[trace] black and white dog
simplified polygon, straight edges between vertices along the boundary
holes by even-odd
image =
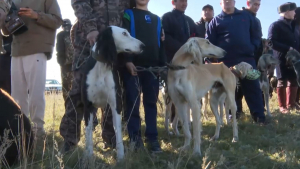
[[[297,76],[297,82],[300,87],[300,53],[298,51],[294,50],[291,50],[287,52],[286,57],[286,62],[288,66],[293,66],[294,69]]]
[[[23,155],[28,155],[31,153],[33,142],[34,137],[31,129],[31,125],[29,119],[25,115],[21,113],[21,110],[18,104],[14,100],[8,93],[1,89],[0,90],[0,147],[2,151],[0,153],[0,162],[6,168],[10,168],[13,164],[19,160],[21,160]],[[4,140],[4,135],[5,130],[8,130],[8,140]],[[3,150],[6,149],[6,152]]]
[[[97,108],[105,108],[107,104],[110,106],[112,112],[114,129],[116,134],[116,139],[117,159],[120,160],[124,158],[124,149],[122,136],[121,115],[121,88],[119,75],[116,69],[117,55],[121,53],[141,54],[145,45],[140,41],[132,37],[127,30],[114,26],[110,26],[103,31],[98,37],[96,42],[92,49],[90,58],[88,59],[83,68],[84,73],[87,75],[82,88],[82,94],[84,102],[84,116],[87,129],[91,127],[93,116],[90,108],[93,106]],[[92,155],[93,150],[92,145],[92,132],[86,135],[86,141],[90,140],[90,143],[86,143],[89,155]]]

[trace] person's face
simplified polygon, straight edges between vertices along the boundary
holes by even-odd
[[[221,8],[225,11],[229,10],[233,10],[235,7],[235,0],[221,0],[221,4],[220,2],[221,6]]]
[[[259,0],[253,0],[252,2],[248,1],[247,0],[247,5],[250,10],[254,13],[257,13],[260,7],[261,1]]]
[[[136,0],[136,4],[140,6],[144,6],[148,5],[148,4],[150,0]]]
[[[209,8],[206,8],[202,11],[202,15],[203,19],[207,20],[211,20],[214,16],[214,11]]]
[[[70,31],[72,26],[70,25],[66,25],[62,27],[64,31]]]
[[[285,14],[285,18],[290,19],[294,19],[295,15],[295,10],[291,10],[293,11],[287,11]]]
[[[187,0],[176,0],[176,2],[174,1],[172,1],[172,3],[175,7],[175,9],[176,9],[183,12],[186,10],[187,6]]]

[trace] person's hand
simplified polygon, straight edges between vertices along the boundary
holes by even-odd
[[[132,62],[128,62],[127,61],[126,66],[128,70],[132,76],[137,76],[137,70],[135,66]]]
[[[20,10],[18,14],[22,16],[24,16],[34,19],[38,19],[38,13],[34,11],[30,8],[20,8]]]
[[[95,44],[97,36],[99,35],[99,32],[97,31],[93,31],[91,32],[87,35],[87,39],[89,42],[91,46]]]

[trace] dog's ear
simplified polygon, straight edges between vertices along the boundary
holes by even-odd
[[[96,47],[96,55],[93,57],[97,60],[111,65],[115,62],[117,57],[117,53],[115,43],[113,36],[113,32],[111,27],[110,27],[106,29],[98,36]]]
[[[186,50],[185,52],[190,54],[193,55],[193,59],[198,63],[202,62],[202,56],[200,47],[197,40],[193,38],[192,38],[186,43],[187,47],[186,45]]]

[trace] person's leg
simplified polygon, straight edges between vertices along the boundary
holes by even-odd
[[[11,95],[21,108],[22,113],[24,113],[28,118],[29,116],[29,112],[28,91],[28,87],[27,82],[25,78],[25,76],[23,64],[23,57],[12,57],[11,66],[11,91],[12,89]]]
[[[63,67],[61,67],[61,76],[62,84],[62,88],[63,98],[65,102],[67,97],[67,96],[70,89],[68,89],[69,85],[67,84],[69,83],[68,78],[68,72],[65,71]]]
[[[293,109],[300,110],[297,104],[296,105],[296,101],[298,90],[298,85],[296,79],[292,79],[287,81],[286,96],[286,104],[288,109]]]
[[[253,119],[256,122],[265,122],[265,118],[263,102],[263,98],[261,92],[260,85],[258,80],[251,80],[243,79],[242,81],[241,79],[242,88],[245,98],[246,101]]]
[[[239,118],[243,111],[242,104],[242,100],[244,95],[243,92],[240,80],[237,85],[236,90],[235,98],[237,106],[237,111],[236,115],[237,119]]]
[[[36,128],[36,131],[38,135],[43,135],[45,131],[44,130],[45,101],[45,96],[44,92],[45,92],[46,70],[47,58],[45,54],[43,53],[39,53],[37,54],[29,55],[23,57],[23,64],[25,76],[28,85],[29,95],[29,105],[30,117]]]
[[[152,74],[148,72],[142,72],[140,76],[142,76],[141,81],[143,96],[143,101],[145,116],[146,129],[145,134],[149,147],[152,152],[161,152],[161,149],[159,143],[157,139],[158,135],[157,126],[157,103],[159,91],[159,80],[154,78]]]
[[[73,76],[72,88],[71,89],[65,103],[66,107],[65,113],[61,121],[60,128],[60,133],[64,140],[65,141],[64,150],[66,152],[73,148],[76,144],[77,145],[80,139],[81,129],[81,122],[83,118],[83,103],[81,97],[81,83],[83,76],[79,71],[74,71]]]
[[[140,101],[140,92],[141,92],[139,79],[138,76],[133,76],[126,70],[124,70],[124,84],[126,92],[126,114],[125,114],[127,121],[128,119],[127,128],[130,139],[131,142],[135,142],[141,139],[141,121],[139,113]]]
[[[278,79],[277,88],[277,92],[278,100],[279,108],[280,112],[285,114],[289,112],[287,108],[286,101],[286,90],[287,80],[283,79]]]

